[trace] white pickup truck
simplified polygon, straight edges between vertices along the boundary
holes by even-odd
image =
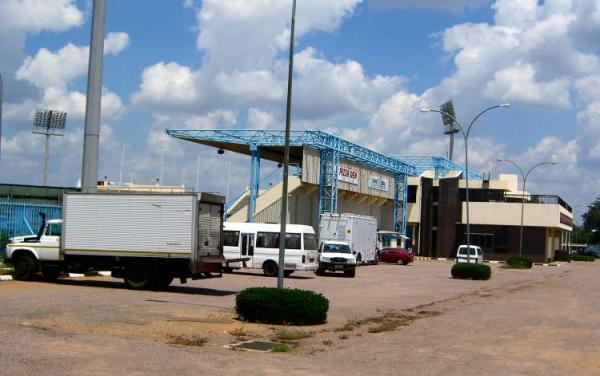
[[[5,249],[5,261],[14,265],[14,278],[20,280],[31,280],[40,272],[46,280],[54,280],[63,272],[83,273],[91,271],[110,270],[113,277],[123,278],[127,286],[134,289],[155,288],[165,288],[177,277],[183,282],[188,278],[197,279],[211,276],[214,272],[220,277],[223,259],[223,225],[222,218],[224,197],[212,194],[178,194],[100,193],[95,194],[69,193],[63,196],[63,219],[44,220],[36,236],[13,237]]]
[[[337,271],[342,271],[347,277],[355,277],[356,266],[357,262],[355,256],[352,251],[349,244],[347,242],[337,241],[323,241],[319,248],[319,263],[316,272],[317,275],[324,275],[326,271],[336,272]]]

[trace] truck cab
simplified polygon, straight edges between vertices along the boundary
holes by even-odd
[[[53,219],[46,221],[44,217],[37,235],[21,236],[10,238],[5,250],[5,261],[12,264],[14,268],[14,277],[18,280],[28,280],[41,271],[44,278],[51,280],[57,278],[60,272],[58,265],[60,261],[60,238],[62,219]]]
[[[349,243],[340,241],[323,241],[319,247],[319,263],[316,272],[317,275],[324,275],[326,271],[336,272],[337,271],[342,271],[347,277],[355,277],[356,263],[356,258],[352,251]]]

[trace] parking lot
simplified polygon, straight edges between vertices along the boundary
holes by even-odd
[[[287,374],[369,374],[376,364],[378,374],[598,374],[600,370],[600,293],[597,287],[600,268],[596,263],[575,263],[552,267],[535,266],[533,270],[512,270],[493,265],[493,278],[488,281],[453,280],[449,275],[451,261],[418,261],[410,266],[383,265],[359,267],[356,278],[337,276],[316,277],[313,273],[296,273],[285,281],[286,286],[313,290],[323,293],[331,302],[328,324],[304,329],[313,332],[312,337],[295,341],[291,353],[263,353],[236,351],[225,348],[230,343],[253,338],[268,339],[273,336],[273,326],[239,322],[234,312],[235,293],[249,286],[275,286],[276,280],[255,272],[236,272],[220,278],[195,281],[181,286],[177,281],[165,292],[126,290],[121,281],[107,277],[91,277],[61,280],[57,283],[0,281],[0,301],[2,305],[0,359],[3,374],[140,374],[144,373],[165,374],[280,374],[284,369]]]

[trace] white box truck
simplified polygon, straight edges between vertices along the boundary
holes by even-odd
[[[188,278],[196,279],[210,276],[216,272],[220,277],[223,258],[223,214],[224,197],[215,194],[199,193],[164,194],[154,193],[68,193],[63,196],[63,219],[44,220],[37,236],[12,238],[6,249],[6,258],[15,268],[15,279],[25,280],[32,279],[40,272],[45,279],[54,280],[63,272],[78,273],[110,269],[112,277],[123,278],[127,286],[134,289],[153,288],[165,288],[177,277],[183,282]]]
[[[319,230],[319,239],[321,243],[328,240],[345,242],[349,244],[358,264],[364,262],[373,263],[377,262],[377,220],[375,217],[352,214],[349,213],[335,214],[326,213],[321,215]]]

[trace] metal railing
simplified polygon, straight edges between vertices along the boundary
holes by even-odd
[[[560,196],[556,195],[537,195],[525,194],[525,203],[552,204],[559,205],[566,209],[570,212],[572,212],[571,206],[566,203]],[[522,200],[522,195],[518,194],[505,194],[504,196],[505,202],[509,202],[520,203]]]

